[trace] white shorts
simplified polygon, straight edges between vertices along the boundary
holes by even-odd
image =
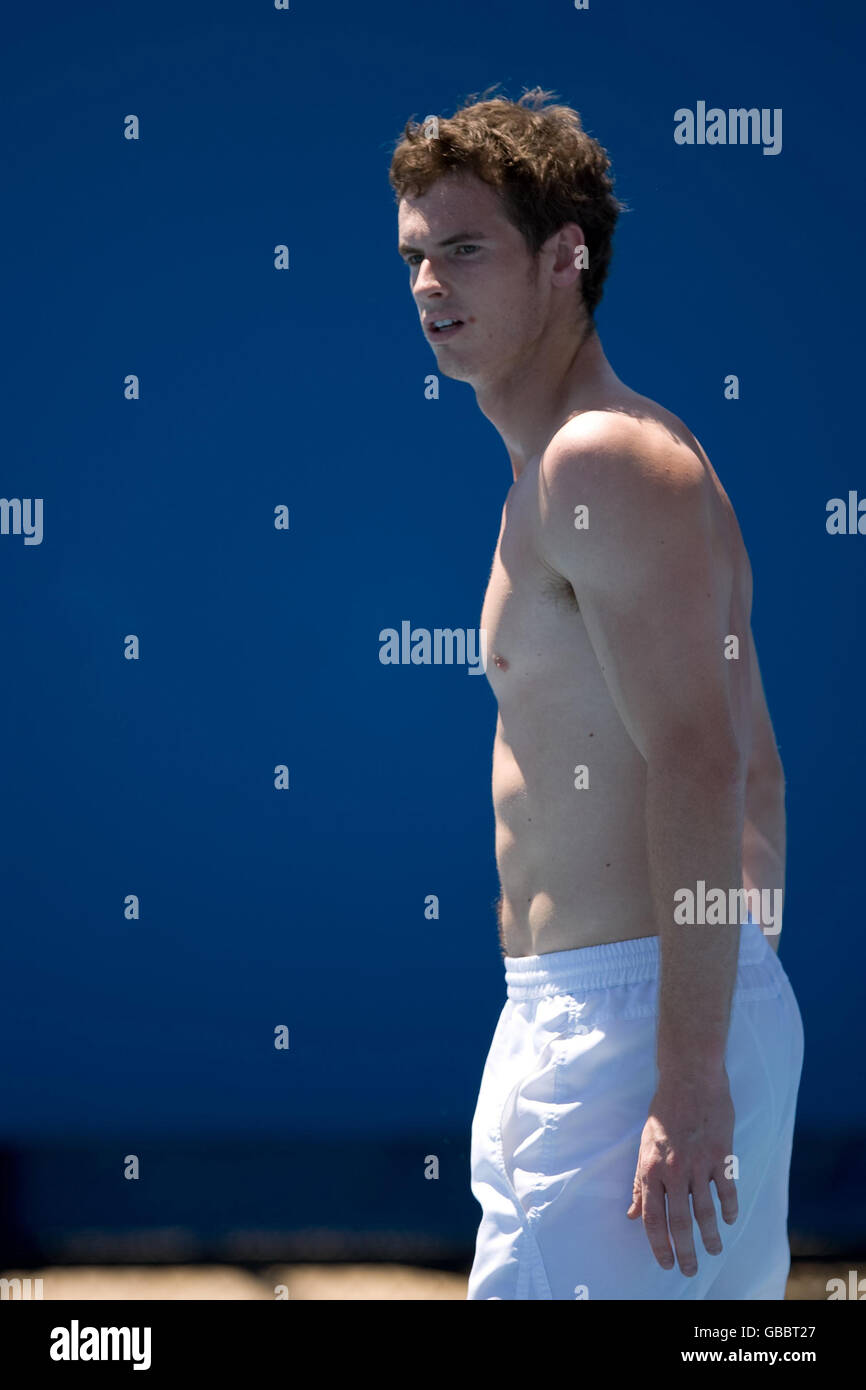
[[[657,1084],[656,1051],[659,940],[650,937],[535,956],[505,959],[507,995],[486,1062],[471,1132],[471,1188],[482,1209],[467,1297],[472,1300],[677,1299],[783,1300],[790,1261],[787,1231],[788,1181],[796,1103],[804,1051],[803,1021],[788,977],[759,925],[744,923],[725,1062],[735,1113],[734,1148],[739,1216],[732,1226],[723,1222],[715,1184],[710,1185],[723,1251],[718,1255],[707,1254],[694,1219],[693,1234],[699,1272],[692,1278],[658,1265],[640,1219],[628,1219],[641,1135]]]

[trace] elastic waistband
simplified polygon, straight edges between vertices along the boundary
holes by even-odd
[[[571,993],[638,983],[657,978],[660,960],[660,943],[657,935],[538,955],[504,959],[507,994],[510,999],[531,999],[558,992]],[[738,966],[757,964],[772,950],[760,926],[750,918],[741,927]],[[693,931],[712,930],[706,927],[695,926]]]

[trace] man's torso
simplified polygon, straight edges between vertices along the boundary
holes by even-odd
[[[496,856],[500,880],[500,939],[505,955],[533,955],[656,934],[645,845],[645,761],[629,737],[609,694],[570,583],[553,571],[541,555],[538,457],[526,466],[507,496],[481,617],[487,643],[487,675],[499,706],[492,769]],[[651,401],[625,389],[590,408],[619,404],[638,405],[646,430],[666,429],[703,462],[715,561],[726,577],[730,599],[727,632],[738,631],[751,611],[751,569],[732,507],[705,454],[683,423]]]

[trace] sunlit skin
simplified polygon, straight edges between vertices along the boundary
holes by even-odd
[[[785,849],[784,782],[750,628],[752,572],[730,501],[698,441],[677,417],[625,385],[609,365],[594,327],[579,305],[575,249],[585,243],[580,225],[570,223],[548,238],[534,262],[520,232],[506,218],[496,191],[472,175],[448,175],[422,195],[399,203],[399,239],[420,319],[461,317],[464,328],[432,345],[439,374],[467,383],[507,448],[514,481],[507,494],[481,619],[488,641],[488,678],[498,703],[492,779],[503,951],[517,957],[659,934],[662,951],[657,1058],[659,1080],[641,1141],[629,1217],[641,1219],[659,1265],[697,1272],[688,1193],[706,1250],[722,1248],[709,1187],[714,1181],[726,1222],[737,1220],[736,1187],[723,1170],[732,1148],[734,1117],[724,1059],[737,957],[738,928],[703,931],[672,925],[673,891],[700,878],[715,885],[783,886]],[[578,763],[591,767],[591,801],[575,793],[571,772]],[[742,634],[741,660],[723,660],[724,635]],[[594,523],[576,539],[574,505],[587,504]]]
[[[477,179],[456,175],[437,181],[424,197],[400,201],[398,221],[401,254],[409,267],[411,287],[420,318],[458,316],[467,322],[453,339],[429,339],[441,373],[472,385],[480,408],[504,438],[516,477],[533,453],[540,452],[552,436],[551,420],[563,420],[573,405],[575,381],[562,378],[580,349],[585,373],[591,373],[596,389],[602,377],[618,382],[594,338],[582,344],[576,337],[576,288],[579,271],[574,267],[575,248],[584,244],[583,232],[575,223],[564,228],[542,248],[537,262],[530,257],[523,237],[503,213],[497,192]],[[466,231],[474,235],[445,246],[438,244]]]

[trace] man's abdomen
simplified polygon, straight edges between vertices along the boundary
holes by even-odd
[[[501,888],[500,932],[505,952],[512,956],[541,954],[654,934],[656,930],[648,875],[645,822],[645,764],[620,727],[615,738],[594,734],[595,749],[587,753],[580,740],[548,728],[545,744],[521,761],[499,732],[494,749],[492,790],[495,819],[495,850]]]

